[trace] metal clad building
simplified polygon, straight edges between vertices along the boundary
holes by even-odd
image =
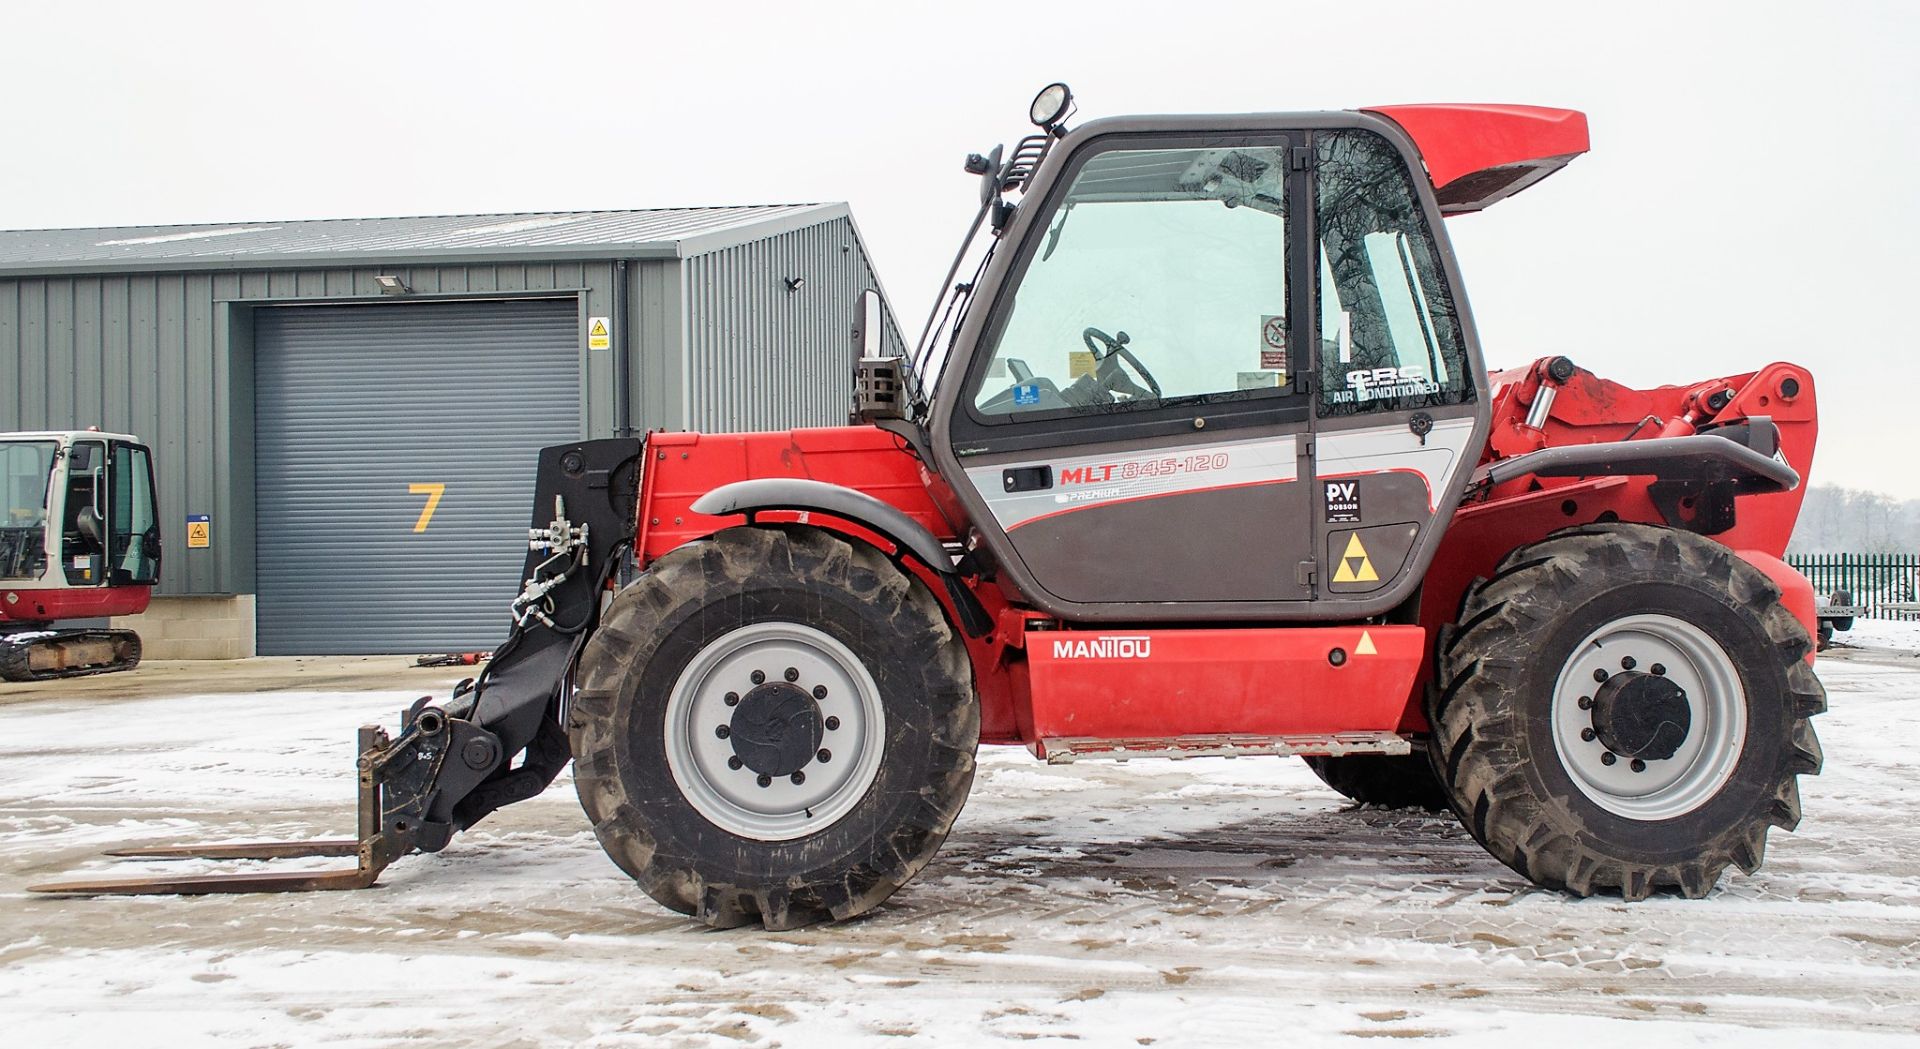
[[[537,446],[646,429],[761,429],[842,423],[849,402],[853,300],[878,282],[845,204],[827,204],[0,232],[0,430],[98,427],[140,434],[155,450],[166,557],[155,610],[134,622],[153,656],[441,651],[492,646],[505,634],[504,605],[516,588]],[[194,513],[212,517],[212,545],[188,550],[183,522]]]

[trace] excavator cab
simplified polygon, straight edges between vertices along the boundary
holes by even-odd
[[[55,622],[136,614],[146,608],[159,573],[161,549],[150,450],[132,436],[83,431],[0,434],[0,628],[0,679],[37,680],[128,669],[139,662],[139,640],[132,632],[85,627],[65,630],[48,629]]]

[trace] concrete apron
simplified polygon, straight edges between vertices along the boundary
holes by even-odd
[[[44,682],[0,682],[0,706],[50,698],[87,698],[105,701],[173,696],[191,696],[320,691],[335,692],[406,691],[445,697],[456,682],[476,674],[478,667],[420,668],[413,666],[414,656],[305,656],[297,657],[261,657],[227,660],[146,660],[130,671]]]

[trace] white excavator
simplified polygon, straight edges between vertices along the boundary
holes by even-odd
[[[0,681],[36,681],[127,670],[139,664],[142,646],[136,632],[85,623],[145,611],[160,572],[161,546],[150,450],[134,436],[88,430],[0,433]]]

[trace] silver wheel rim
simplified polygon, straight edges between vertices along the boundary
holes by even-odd
[[[1645,821],[1672,819],[1694,811],[1709,802],[1730,779],[1744,748],[1747,724],[1746,700],[1738,670],[1723,648],[1699,627],[1668,615],[1642,614],[1615,620],[1590,634],[1578,644],[1556,680],[1550,726],[1560,761],[1577,788],[1591,801],[1615,815]],[[1686,738],[1669,758],[1639,762],[1611,753],[1604,739],[1587,737],[1595,725],[1591,705],[1600,686],[1595,673],[1651,672],[1655,667],[1684,692],[1691,723]]]
[[[669,770],[683,795],[703,817],[726,832],[761,841],[790,840],[820,831],[842,818],[864,796],[878,772],[885,740],[885,716],[873,678],[849,648],[823,631],[795,623],[769,622],[740,627],[707,644],[680,674],[668,697],[663,738]],[[739,705],[726,702],[729,694],[744,698],[760,685],[752,680],[756,670],[770,683],[789,682],[812,697],[822,728],[818,750],[800,770],[800,782],[787,775],[769,777],[739,763],[731,732]]]

